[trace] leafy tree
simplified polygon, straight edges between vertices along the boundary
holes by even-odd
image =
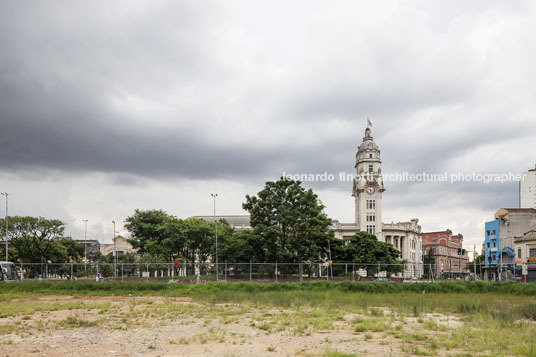
[[[149,263],[166,261],[170,262],[178,259],[187,262],[189,274],[194,272],[194,265],[198,263],[202,264],[210,260],[215,261],[215,224],[201,219],[190,219],[182,220],[168,214],[161,210],[154,210],[144,211],[136,210],[133,216],[127,217],[125,226],[129,231],[132,237],[128,240],[142,254],[141,261]],[[224,220],[218,223],[218,237],[223,241],[232,233],[232,229]]]
[[[344,245],[335,246],[335,255],[337,260],[349,262],[354,262],[362,268],[367,270],[367,275],[371,276],[379,270],[394,273],[402,270],[402,265],[405,261],[398,259],[401,253],[389,243],[378,241],[375,235],[365,232],[358,232]]]
[[[219,257],[220,261],[225,261],[235,263],[240,263],[254,262],[252,263],[264,262],[264,256],[262,248],[262,243],[258,240],[256,235],[250,230],[239,232],[237,232],[228,237],[225,241],[223,241],[219,248]]]
[[[266,182],[265,187],[257,196],[247,196],[243,208],[249,212],[251,224],[254,233],[262,247],[256,256],[263,256],[266,262],[299,262],[307,261],[318,262],[326,259],[328,255],[328,241],[333,234],[329,229],[331,221],[323,211],[324,207],[312,190],[305,190],[299,181],[289,180],[283,177],[275,182]]]
[[[170,255],[166,248],[162,243],[170,233],[169,231],[170,221],[174,218],[161,210],[149,210],[143,211],[136,209],[134,215],[126,218],[126,223],[125,228],[130,232],[131,236],[129,240],[130,244],[142,254],[150,253],[160,255]]]
[[[28,217],[15,216],[9,218],[9,222],[8,239],[17,252],[17,256],[22,262],[29,263],[41,262],[48,260],[59,262],[66,262],[65,258],[68,257],[66,248],[62,246],[60,239],[64,231],[64,223],[58,220],[48,219],[41,217]],[[1,221],[0,225],[5,229]]]

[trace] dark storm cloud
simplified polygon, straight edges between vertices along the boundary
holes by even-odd
[[[367,115],[374,122],[373,133],[382,151],[385,171],[436,172],[457,168],[456,159],[484,146],[531,136],[536,127],[524,117],[507,125],[501,125],[510,106],[497,99],[502,91],[495,91],[499,79],[492,76],[497,57],[484,61],[466,39],[475,31],[472,22],[498,5],[483,2],[471,7],[469,21],[457,10],[444,15],[421,4],[418,11],[401,7],[389,18],[379,17],[377,22],[365,21],[359,7],[348,10],[336,24],[308,20],[297,11],[286,26],[309,29],[304,38],[295,38],[293,27],[275,37],[271,21],[265,18],[267,32],[251,33],[219,3],[174,2],[138,3],[104,2],[92,8],[81,3],[53,2],[28,5],[18,2],[3,2],[0,9],[0,101],[1,139],[0,166],[12,172],[49,169],[70,172],[119,172],[118,184],[131,185],[134,176],[210,179],[215,178],[246,179],[251,177],[273,179],[283,173],[353,172],[355,150],[361,141]],[[346,191],[348,183],[335,182],[330,186]],[[277,51],[281,42],[294,51]],[[514,104],[524,109],[529,99]],[[474,110],[486,106],[493,107],[488,111]]]

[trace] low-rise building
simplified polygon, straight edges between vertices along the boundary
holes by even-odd
[[[129,253],[135,253],[136,251],[128,241],[127,238],[120,235],[118,235],[112,239],[113,243],[107,244],[100,244],[100,252],[105,256],[120,256]]]
[[[95,253],[100,252],[100,243],[98,240],[88,239],[89,240],[81,239],[77,239],[76,241],[81,244],[85,246],[86,251],[87,255]]]
[[[250,215],[220,215],[218,216],[199,216],[187,217],[190,219],[201,219],[207,222],[215,222],[215,220],[219,221],[223,220],[229,224],[235,231],[240,232],[246,230],[251,230],[252,228],[250,224]]]
[[[515,262],[514,242],[514,238],[523,236],[527,232],[536,228],[536,209],[530,208],[501,208],[494,214],[494,220],[485,223],[485,240],[484,244],[485,264],[485,268],[488,280],[500,280],[513,278]],[[503,272],[502,276],[499,272]]]
[[[432,269],[433,274],[438,278],[442,274],[464,274],[468,273],[468,264],[469,258],[467,253],[463,249],[463,234],[452,235],[452,230],[448,229],[444,231],[430,232],[426,232],[422,234],[422,246],[425,256],[431,257],[432,262],[430,266],[425,266],[425,269]]]
[[[522,278],[524,282],[536,282],[536,230],[532,230],[525,233],[522,237],[518,237],[514,239],[515,248],[516,256],[516,264],[522,268],[521,271]]]

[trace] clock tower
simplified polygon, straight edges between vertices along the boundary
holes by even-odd
[[[381,175],[381,164],[380,151],[378,145],[373,141],[370,128],[367,127],[364,138],[357,151],[355,167],[356,171],[356,176],[353,183],[353,191],[352,195],[355,199],[355,222],[359,231],[365,231],[375,234],[380,241],[383,241],[382,231],[382,194],[385,189]]]

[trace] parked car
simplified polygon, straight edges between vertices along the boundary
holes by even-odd
[[[377,278],[376,278],[372,281],[377,282],[389,282],[391,281],[387,278],[379,277]]]

